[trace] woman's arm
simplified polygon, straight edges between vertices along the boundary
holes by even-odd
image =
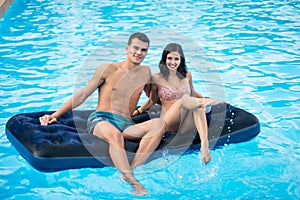
[[[198,100],[200,104],[201,101],[201,105],[206,106],[210,105],[214,105],[224,103],[228,104],[228,103],[222,100],[220,100],[212,98],[208,98],[203,96],[199,93],[196,91],[195,91],[192,80],[192,76],[189,70],[187,74],[187,75],[189,79],[189,82],[191,90],[191,96],[196,97],[201,99],[202,100]]]
[[[196,91],[195,91],[192,80],[192,76],[190,71],[188,71],[187,74],[189,82],[189,83],[191,90],[191,96],[199,98],[204,98],[201,94]]]

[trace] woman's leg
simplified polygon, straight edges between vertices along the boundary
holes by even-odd
[[[190,110],[196,110],[201,107],[205,107],[204,108],[209,105],[213,105],[222,104],[222,103],[229,104],[226,102],[221,100],[210,98],[202,98],[192,97],[186,94],[181,98],[181,100],[182,106],[187,109]]]
[[[211,159],[211,156],[209,150],[208,136],[208,132],[206,116],[205,112],[206,106],[207,105],[211,102],[211,100],[203,98],[189,97],[191,96],[186,95],[185,94],[181,100],[182,107],[190,110],[193,111],[194,121],[194,123],[198,131],[201,142],[201,151],[202,157],[206,165]]]
[[[201,148],[200,150],[202,155],[202,159],[203,159],[205,164],[207,164],[211,159],[211,157],[209,149],[208,134],[207,120],[206,119],[205,108],[202,107],[194,111],[193,112],[194,118],[194,122],[196,127],[198,131],[201,142]]]

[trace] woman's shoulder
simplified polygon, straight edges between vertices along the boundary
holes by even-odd
[[[186,76],[187,80],[190,80],[188,81],[192,80],[192,73],[189,71],[188,70]]]

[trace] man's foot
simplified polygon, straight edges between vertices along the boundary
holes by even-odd
[[[129,176],[124,174],[121,177],[121,179],[129,183],[133,187],[133,191],[134,195],[138,196],[142,196],[150,193],[142,186],[140,182],[138,182],[133,176]]]
[[[149,194],[149,192],[139,183],[137,184],[130,184],[133,186],[134,192],[133,190],[134,195],[139,196],[141,196]]]

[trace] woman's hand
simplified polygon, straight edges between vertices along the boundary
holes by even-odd
[[[228,103],[222,100],[215,99],[211,98],[210,97],[206,104],[206,106],[212,105],[210,106],[214,105],[223,104],[228,104]]]
[[[41,125],[47,126],[47,125],[52,123],[57,122],[57,118],[51,115],[45,115],[39,118],[39,120]]]

